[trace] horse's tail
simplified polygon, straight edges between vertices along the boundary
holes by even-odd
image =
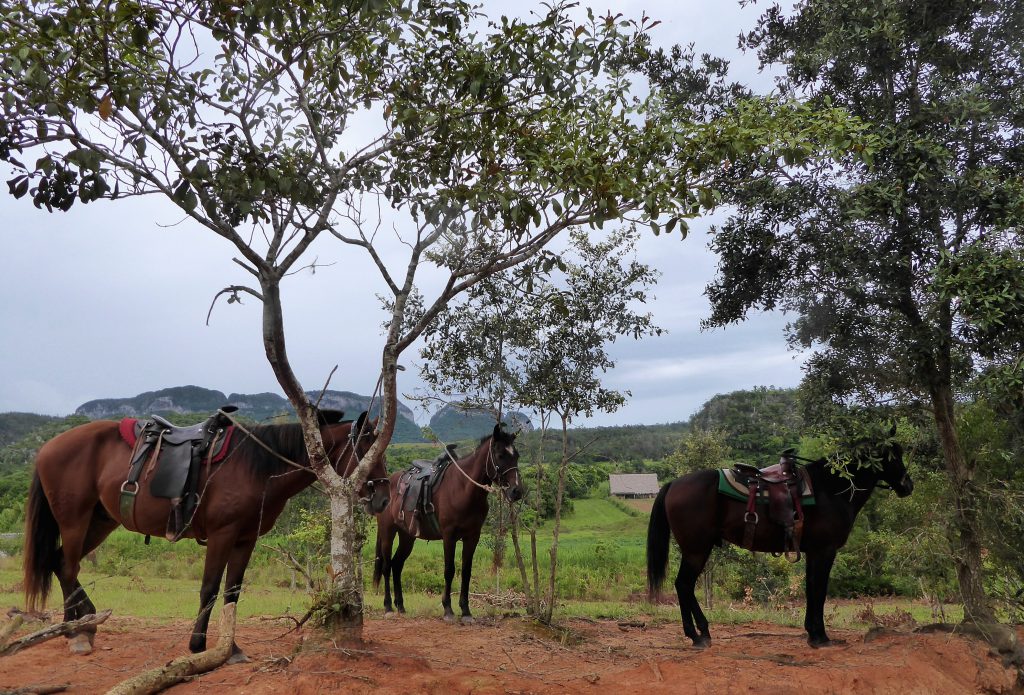
[[[653,504],[649,523],[647,539],[647,571],[649,598],[654,601],[660,592],[660,588],[665,578],[666,570],[669,554],[670,529],[666,510],[665,499],[672,483],[668,483],[662,487]]]
[[[38,472],[33,475],[28,496],[24,539],[23,580],[27,611],[31,612],[44,605],[50,590],[53,572],[59,567],[60,547],[60,538],[59,527],[42,487]]]
[[[374,589],[378,589],[383,573],[383,564],[384,562],[381,537],[382,533],[381,525],[379,523],[376,536],[375,555],[373,574],[373,583]]]

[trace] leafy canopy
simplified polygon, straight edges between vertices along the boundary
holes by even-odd
[[[802,95],[811,106],[846,109],[870,130],[871,158],[853,152],[830,167],[778,167],[751,179],[756,162],[739,163],[737,176],[722,182],[737,211],[715,235],[712,247],[721,257],[720,274],[707,290],[714,310],[707,324],[717,326],[740,320],[752,309],[784,309],[797,315],[790,332],[794,345],[818,348],[809,364],[809,382],[836,401],[858,396],[865,403],[932,398],[950,385],[964,385],[988,362],[1005,364],[1024,334],[1010,317],[1021,302],[1011,275],[1020,263],[1022,203],[1021,56],[1024,6],[985,0],[949,3],[884,0],[870,4],[806,0],[788,14],[774,5],[743,40],[765,63],[785,66],[779,89]],[[1007,329],[995,339],[994,326]]]

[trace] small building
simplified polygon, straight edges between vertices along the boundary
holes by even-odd
[[[658,493],[660,489],[656,474],[609,474],[609,481],[610,494],[615,497],[632,499],[639,498],[654,498]]]

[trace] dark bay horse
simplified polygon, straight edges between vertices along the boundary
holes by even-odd
[[[82,557],[96,548],[122,522],[119,499],[133,449],[120,436],[118,421],[93,421],[66,431],[45,444],[38,453],[27,506],[24,554],[24,590],[29,611],[46,600],[54,573],[63,591],[66,622],[97,612],[78,579]],[[187,536],[206,540],[206,554],[200,593],[200,611],[188,646],[192,652],[205,651],[208,621],[226,568],[224,602],[237,602],[245,571],[258,537],[270,530],[288,500],[315,481],[299,424],[259,425],[233,435],[224,461],[203,467],[199,483],[201,497]],[[334,469],[343,475],[350,474],[375,440],[374,426],[363,413],[356,422],[341,422],[341,412],[322,411],[320,432]],[[150,496],[148,485],[139,485],[133,518],[139,533],[163,537],[172,501]],[[383,510],[388,500],[384,461],[377,463],[359,492],[373,513]],[[73,653],[87,654],[92,651],[95,629],[72,636],[70,644]]]
[[[497,424],[492,434],[483,438],[474,452],[452,463],[435,489],[432,499],[440,531],[440,535],[426,523],[420,525],[420,535],[413,536],[400,526],[399,518],[404,501],[398,498],[401,472],[391,475],[391,500],[384,512],[377,515],[377,541],[373,579],[375,588],[383,575],[385,584],[384,597],[385,614],[392,613],[391,580],[394,584],[395,606],[400,614],[405,612],[401,581],[402,570],[417,537],[427,540],[443,540],[445,589],[442,601],[445,621],[455,620],[451,602],[451,587],[455,572],[456,542],[463,542],[460,605],[463,623],[473,622],[468,601],[473,558],[488,510],[487,489],[483,486],[493,484],[501,487],[507,499],[513,502],[522,498],[523,488],[518,469],[519,453],[515,446],[515,434],[507,433]],[[393,540],[397,534],[399,540],[397,549],[392,557]]]
[[[708,624],[694,593],[695,584],[714,546],[726,541],[741,546],[744,540],[746,503],[718,493],[719,471],[703,470],[688,474],[664,486],[655,500],[650,519],[647,542],[647,576],[652,598],[656,596],[665,577],[670,533],[681,550],[681,562],[675,583],[685,635],[700,649],[711,643]],[[803,507],[804,519],[800,550],[806,555],[806,594],[805,627],[810,645],[814,648],[833,644],[825,632],[824,608],[830,573],[837,552],[846,542],[857,515],[877,486],[887,485],[901,498],[912,493],[913,483],[905,467],[900,446],[894,442],[882,445],[854,447],[851,465],[852,480],[839,476],[824,459],[809,463],[806,468],[811,478],[816,504]],[[780,525],[761,523],[756,526],[752,550],[781,553],[787,550]]]

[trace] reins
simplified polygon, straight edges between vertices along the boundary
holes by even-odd
[[[456,468],[469,482],[483,490],[488,494],[494,492],[494,488],[492,486],[482,484],[470,477],[455,458],[450,448],[442,442],[445,447],[446,454]],[[488,454],[489,460],[492,455],[492,441],[488,446]]]
[[[500,485],[496,488],[492,485],[488,485],[482,484],[475,480],[466,472],[455,458],[450,447],[444,442],[438,438],[438,440],[445,448],[445,453],[458,471],[471,483],[489,494],[505,487]],[[489,465],[494,468],[495,474],[494,478],[490,478],[493,484],[496,478],[501,474],[494,460],[494,455],[493,450],[494,440],[492,436],[488,445],[488,460],[485,464],[485,474],[491,477],[486,467]],[[506,473],[513,468],[509,468],[504,472]],[[518,464],[514,468],[518,470]]]

